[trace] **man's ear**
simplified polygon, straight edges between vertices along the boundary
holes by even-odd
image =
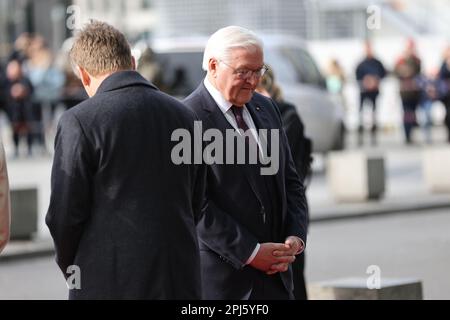
[[[218,61],[214,58],[210,58],[208,65],[209,72],[213,77],[217,77],[216,76],[218,65]]]
[[[135,71],[136,69],[136,61],[134,56],[131,57],[132,61],[132,70]]]
[[[82,82],[83,86],[88,87],[90,86],[91,82],[91,77],[87,71],[83,68],[79,66],[77,66],[77,71],[78,69],[79,76]]]

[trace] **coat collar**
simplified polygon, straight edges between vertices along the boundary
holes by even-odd
[[[101,93],[115,90],[131,86],[147,86],[154,89],[158,90],[157,87],[150,83],[137,72],[135,71],[130,70],[126,71],[119,71],[112,74],[104,80],[98,88],[97,93]]]

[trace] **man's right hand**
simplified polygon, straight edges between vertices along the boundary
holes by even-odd
[[[250,264],[253,268],[257,269],[266,273],[273,272],[272,266],[277,265],[288,265],[295,261],[295,255],[274,256],[274,251],[287,251],[290,249],[289,245],[284,244],[280,243],[264,243],[261,244],[257,254],[253,260]]]

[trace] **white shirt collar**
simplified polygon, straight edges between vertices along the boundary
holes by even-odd
[[[204,84],[206,88],[211,95],[218,106],[225,115],[228,111],[229,111],[232,106],[232,103],[228,102],[223,96],[211,83],[207,77],[205,77],[204,82]]]

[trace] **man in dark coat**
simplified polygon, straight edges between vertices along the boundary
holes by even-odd
[[[377,142],[376,136],[377,132],[376,108],[377,98],[380,92],[380,82],[386,75],[386,71],[382,63],[374,56],[371,43],[368,40],[365,44],[365,57],[358,65],[356,69],[356,78],[359,84],[360,92],[360,111],[358,135],[358,142],[361,146],[363,143],[363,135],[364,131],[363,120],[363,110],[364,102],[368,100],[371,104],[372,110],[372,118],[371,141],[374,146]]]
[[[254,91],[265,70],[261,40],[252,32],[241,27],[226,27],[216,32],[209,40],[204,53],[203,69],[207,71],[207,77],[193,93],[183,101],[201,118],[204,132],[220,132],[226,138],[226,162],[218,156],[207,169],[207,204],[197,228],[199,236],[202,273],[202,286],[204,298],[221,300],[232,299],[293,299],[293,281],[291,264],[304,249],[306,241],[306,220],[307,212],[304,188],[296,172],[285,133],[282,129],[280,114],[273,101]],[[233,144],[229,145],[231,133],[237,133],[237,138],[245,141],[246,154],[244,163],[237,162],[229,155],[237,156]],[[270,155],[272,161],[278,161],[279,166],[269,174],[263,171],[265,160]],[[268,129],[267,136],[258,135],[255,130]],[[260,160],[255,163],[249,160],[256,155]],[[268,150],[261,142],[267,140]],[[258,141],[257,148],[250,147]],[[279,140],[275,135],[279,131]]]
[[[422,97],[422,91],[420,87],[421,61],[417,55],[415,43],[413,39],[408,39],[405,51],[397,61],[395,65],[394,72],[399,81],[400,93],[403,109],[403,123],[405,135],[405,141],[407,145],[413,143],[412,136],[412,130],[417,124],[416,113],[416,109]]]
[[[204,196],[204,168],[199,165],[175,165],[171,158],[171,151],[174,146],[171,137],[174,131],[181,128],[193,132],[195,117],[185,106],[159,91],[136,72],[128,43],[121,33],[105,23],[92,22],[77,35],[70,54],[90,99],[65,112],[60,121],[55,144],[55,153],[52,171],[52,193],[46,221],[55,243],[57,263],[68,280],[70,299],[201,299],[199,250],[195,226]]]

